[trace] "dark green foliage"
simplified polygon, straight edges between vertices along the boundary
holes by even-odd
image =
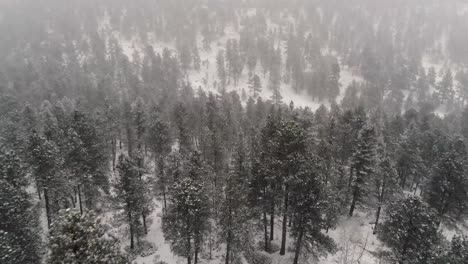
[[[95,264],[122,264],[129,263],[125,256],[120,251],[118,241],[114,238],[106,235],[106,228],[94,214],[90,213],[82,214],[78,211],[70,210],[62,210],[52,226],[50,231],[48,249],[51,251],[47,258],[47,264],[69,263],[74,264],[84,263]]]
[[[145,209],[150,207],[150,199],[147,185],[140,179],[139,175],[140,171],[135,161],[128,157],[121,154],[117,167],[118,175],[114,183],[115,194],[113,197],[113,206],[115,209],[122,210],[120,214],[117,215],[119,223],[123,224],[128,228],[130,239],[130,248],[134,249],[134,238],[137,238],[138,243],[143,231],[143,224],[140,217]]]
[[[452,239],[449,250],[448,250],[441,255],[441,256],[437,258],[436,263],[439,264],[465,264],[468,259],[468,237],[466,236],[456,236],[452,238]]]
[[[427,195],[428,202],[433,208],[437,210],[439,218],[443,218],[448,215],[458,217],[466,211],[468,202],[468,194],[466,190],[468,189],[468,178],[466,168],[466,163],[467,155],[465,145],[462,140],[454,140],[448,144],[450,144],[448,150],[442,154],[439,160],[435,165],[431,179],[426,193]]]
[[[352,216],[357,205],[361,203],[365,198],[368,192],[368,187],[371,174],[375,171],[376,155],[376,141],[374,128],[366,124],[358,132],[357,138],[355,140],[355,146],[351,160],[351,173],[350,178],[351,194],[352,198],[351,205],[349,212],[349,216]]]
[[[250,178],[250,163],[247,157],[245,146],[241,138],[234,155],[231,170],[226,180],[226,186],[224,192],[224,197],[221,212],[219,218],[219,223],[221,227],[221,239],[226,242],[225,264],[236,263],[240,263],[241,259],[241,254],[246,247],[245,241],[248,241],[252,231],[250,225],[251,211],[248,206],[248,193],[244,190],[247,190]]]
[[[188,264],[191,264],[193,255],[194,255],[194,263],[198,263],[198,255],[200,251],[203,240],[209,227],[209,200],[206,189],[204,185],[204,179],[206,172],[204,165],[200,159],[200,154],[196,152],[192,154],[189,164],[188,163],[184,177],[175,182],[172,188],[170,202],[167,211],[163,217],[163,228],[165,232],[165,238],[171,243],[171,247],[176,254],[187,258]]]
[[[300,157],[297,166],[298,171],[293,175],[290,181],[290,194],[293,201],[290,208],[292,216],[291,236],[295,238],[295,251],[294,264],[299,263],[299,257],[311,255],[317,259],[323,254],[328,252],[332,253],[336,250],[336,246],[333,240],[322,232],[334,227],[330,225],[337,216],[332,209],[334,201],[328,192],[326,184],[322,179],[321,174],[323,170],[321,167],[319,158],[312,158]]]
[[[33,264],[40,263],[41,259],[40,243],[39,210],[32,202],[32,198],[26,190],[27,185],[26,168],[23,162],[15,152],[0,142],[0,174],[0,263],[23,264]]]
[[[379,239],[392,251],[391,261],[397,262],[401,264],[411,263],[418,264],[426,264],[433,260],[435,256],[435,248],[438,244],[440,237],[438,233],[437,222],[437,213],[419,198],[415,197],[410,197],[398,200],[392,203],[387,211],[387,219],[382,225],[379,233]]]

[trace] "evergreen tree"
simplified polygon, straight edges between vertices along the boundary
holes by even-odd
[[[63,183],[59,177],[63,160],[59,155],[59,150],[55,143],[47,139],[33,130],[29,143],[29,148],[31,155],[31,162],[33,173],[39,183],[38,185],[41,188],[44,195],[48,227],[50,227],[52,221],[53,215],[59,208],[56,206],[59,200],[59,197],[62,193],[63,189]]]
[[[133,251],[135,244],[134,238],[136,237],[138,243],[142,233],[143,227],[139,217],[145,208],[149,206],[149,201],[146,191],[145,183],[139,178],[139,170],[134,160],[127,156],[121,155],[117,166],[118,174],[114,183],[115,194],[113,196],[113,204],[114,208],[122,211],[122,213],[118,215],[119,224],[123,223],[128,229],[130,237],[130,247]]]
[[[16,152],[0,142],[0,221],[2,224],[0,226],[0,263],[23,264],[38,264],[41,260],[40,253],[39,214],[38,208],[31,202],[31,198],[26,189],[28,181],[26,177],[27,169],[20,157]]]
[[[222,50],[220,50],[218,54],[216,59],[217,67],[217,71],[218,77],[220,84],[220,89],[223,90],[225,89],[227,81],[227,76],[225,62],[224,51]]]
[[[248,187],[250,173],[249,170],[249,163],[244,143],[241,141],[238,145],[233,159],[231,172],[230,172],[226,181],[226,185],[222,208],[219,220],[221,228],[221,238],[226,244],[225,264],[235,263],[239,263],[242,251],[245,247],[245,241],[248,240],[250,228],[249,224],[250,216],[250,210],[248,206],[248,199],[247,194],[245,191]]]
[[[333,200],[329,195],[326,184],[322,179],[321,174],[320,161],[316,158],[297,157],[300,159],[298,165],[299,167],[297,173],[292,177],[290,186],[291,190],[291,197],[294,202],[291,203],[291,209],[292,221],[291,234],[295,239],[294,259],[293,264],[299,263],[299,257],[311,254],[317,258],[322,254],[328,252],[333,252],[337,249],[333,239],[322,233],[330,227],[329,223],[331,222],[327,213],[332,206]]]
[[[464,236],[454,236],[452,239],[450,247],[448,251],[446,252],[441,256],[437,258],[436,263],[441,264],[464,264],[468,258],[468,237]]]
[[[357,107],[359,103],[358,92],[358,85],[354,80],[347,88],[345,92],[344,96],[341,102],[341,105],[344,110],[351,110]]]
[[[194,263],[198,263],[198,255],[201,248],[201,244],[209,226],[208,218],[209,218],[209,201],[203,181],[203,177],[205,172],[198,153],[193,153],[191,160],[186,171],[185,177],[175,182],[172,188],[170,202],[167,212],[163,217],[163,227],[166,239],[170,241],[172,250],[179,255],[187,258],[188,264],[191,264],[193,255],[194,255]]]
[[[142,177],[145,170],[145,164],[146,146],[144,145],[145,141],[145,137],[147,126],[147,118],[145,109],[145,105],[143,100],[140,96],[132,105],[132,109],[133,121],[135,129],[136,143],[136,151],[134,155],[134,158],[139,171],[138,174],[140,181],[144,181]],[[144,232],[147,235],[146,217],[150,212],[150,208],[144,207],[142,211],[142,215]]]
[[[260,77],[256,74],[252,76],[249,81],[249,87],[252,93],[253,98],[257,98],[262,89],[262,86]]]
[[[453,103],[454,92],[453,81],[453,75],[450,69],[447,69],[444,74],[441,81],[437,84],[437,91],[439,98],[442,102]]]
[[[331,102],[335,101],[335,98],[339,95],[340,91],[340,81],[339,83],[340,77],[340,67],[338,61],[336,61],[331,64],[331,69],[328,81],[328,93],[327,93],[329,101]]]
[[[276,105],[282,104],[281,103],[282,99],[281,92],[281,60],[280,49],[278,49],[277,52],[274,52],[273,58],[271,63],[269,79],[269,88],[272,92],[273,93],[271,98]]]
[[[382,225],[379,234],[379,238],[391,251],[391,255],[390,260],[401,264],[409,263],[422,264],[430,263],[434,257],[434,247],[437,246],[440,238],[437,229],[437,217],[435,212],[431,209],[420,199],[416,197],[410,197],[394,201],[387,211],[387,219]]]
[[[163,194],[164,209],[168,208],[167,207],[167,194],[170,180],[169,179],[169,175],[166,174],[166,164],[165,160],[167,155],[171,152],[171,138],[170,134],[169,125],[161,119],[161,112],[156,108],[152,108],[148,123],[147,144],[150,148],[153,153],[155,161],[155,174],[158,180],[156,188]]]
[[[427,195],[428,203],[438,212],[439,222],[447,215],[458,217],[460,216],[466,211],[468,202],[468,194],[466,191],[468,188],[468,175],[466,171],[466,160],[467,156],[465,144],[462,140],[454,140],[448,144],[450,144],[447,152],[443,153],[436,165],[433,171],[433,174],[428,186]]]
[[[349,212],[349,216],[353,216],[356,205],[364,201],[364,199],[368,190],[368,186],[371,175],[375,170],[375,143],[376,145],[374,128],[373,128],[366,124],[363,128],[359,130],[356,140],[351,163],[351,179],[350,183],[352,188],[351,199],[351,204]]]
[[[102,264],[106,263],[117,264],[122,264],[129,263],[127,259],[120,252],[117,239],[110,237],[106,235],[106,227],[100,223],[94,214],[90,213],[82,214],[78,211],[67,209],[60,212],[58,217],[54,222],[50,231],[48,248],[50,252],[47,259],[47,264],[70,263],[77,263]]]
[[[191,136],[189,131],[188,122],[189,122],[188,117],[189,113],[187,108],[181,101],[175,105],[173,122],[177,132],[177,137],[178,148],[180,153],[185,154],[189,152],[192,148],[192,143]]]
[[[393,201],[401,191],[399,187],[398,176],[396,169],[396,165],[390,157],[388,153],[382,153],[378,159],[378,163],[376,167],[375,178],[375,187],[376,192],[375,194],[377,202],[377,208],[374,229],[373,233],[376,234],[383,206],[387,205],[389,201]]]
[[[82,212],[82,194],[85,194],[85,203],[88,209],[92,209],[100,190],[108,191],[109,185],[107,177],[108,167],[108,157],[106,151],[107,144],[105,144],[104,137],[97,122],[88,114],[76,108],[72,114],[72,121],[71,130],[67,131],[70,139],[69,143],[73,148],[69,155],[69,159],[72,163],[73,172],[76,179],[76,187],[79,198],[80,211]]]

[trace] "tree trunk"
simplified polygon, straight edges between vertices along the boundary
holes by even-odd
[[[142,212],[142,216],[143,222],[144,232],[146,236],[148,234],[146,220],[146,216],[144,212]]]
[[[287,224],[288,208],[288,197],[289,195],[288,190],[288,186],[285,187],[284,207],[283,217],[282,230],[282,240],[281,244],[280,255],[285,255],[286,245]]]
[[[38,179],[37,181],[36,179],[36,188],[39,200],[42,200],[41,193],[40,188],[41,190],[39,183]]]
[[[188,248],[187,263],[190,264],[191,264],[191,243],[190,236],[187,237]]]
[[[133,226],[132,215],[130,211],[128,211],[128,217],[130,233],[130,249],[134,249],[134,241],[133,230]]]
[[[158,161],[154,161],[158,163],[159,171],[159,175],[160,181],[159,181],[162,186],[161,186],[163,194],[164,212],[165,210],[166,212],[167,206],[166,187],[164,177],[165,177],[164,172],[164,160],[162,156],[162,155],[158,158],[160,159],[156,158],[157,160]]]
[[[80,213],[82,216],[83,212],[82,203],[81,192],[80,185],[78,185],[78,197],[79,203]]]
[[[352,201],[349,213],[350,218],[352,215],[353,217],[353,215],[357,201],[358,196],[359,192],[359,189],[356,185],[354,188]]]
[[[263,214],[264,231],[264,240],[265,246],[264,244],[265,250],[265,252],[269,252],[269,247],[268,232],[267,215],[266,211],[264,211]]]
[[[382,184],[382,189],[379,195],[379,205],[376,213],[376,217],[375,224],[373,232],[374,236],[377,233],[377,229],[380,216],[381,210],[385,195],[386,182],[384,181]]]
[[[381,205],[379,205],[376,213],[376,218],[373,232],[374,236],[377,232],[377,229],[380,216],[381,210]]]
[[[112,165],[113,171],[115,171],[116,165],[116,139],[114,138],[111,139],[112,149]]]
[[[229,264],[230,260],[230,243],[231,245],[230,240],[231,240],[230,235],[230,230],[228,233],[228,237],[226,243],[226,249],[225,264]]]
[[[70,198],[72,199],[70,199],[72,203],[73,208],[76,208],[76,203],[74,195],[70,195],[71,197]]]
[[[197,264],[198,262],[198,250],[199,252],[198,246],[195,247],[195,251],[194,254],[195,252],[194,259],[194,264]]]
[[[46,214],[48,227],[50,230],[51,222],[51,218],[50,209],[48,193],[47,188],[44,188],[44,197],[46,210]]]
[[[271,207],[270,224],[270,239],[271,241],[274,240],[274,226],[275,212],[275,208],[274,203],[273,201]]]
[[[304,228],[300,227],[300,230],[298,238],[296,242],[296,246],[294,259],[293,264],[298,264],[298,262],[302,245],[303,233],[303,229]]]

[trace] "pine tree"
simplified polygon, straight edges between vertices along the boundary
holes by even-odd
[[[48,248],[50,252],[47,259],[47,264],[72,263],[77,263],[102,264],[106,263],[117,264],[122,264],[129,263],[125,256],[119,252],[118,242],[116,238],[108,237],[105,226],[101,224],[99,219],[93,214],[89,213],[82,214],[78,211],[68,209],[60,211],[58,216],[52,226],[49,236]]]
[[[108,191],[109,185],[106,173],[108,172],[108,157],[106,151],[106,146],[102,132],[99,128],[98,123],[88,114],[76,108],[72,114],[71,130],[67,131],[70,139],[69,143],[72,147],[69,157],[72,163],[73,172],[76,179],[76,186],[79,197],[80,209],[82,213],[82,194],[85,194],[85,203],[88,209],[92,209],[100,190]]]
[[[226,88],[227,76],[225,62],[224,51],[222,50],[221,49],[218,53],[216,61],[217,63],[217,68],[218,78],[220,82],[220,89],[223,90]]]
[[[329,196],[326,184],[322,179],[321,173],[320,162],[317,158],[297,157],[299,160],[297,164],[299,168],[291,180],[290,187],[291,197],[294,201],[291,205],[292,225],[291,230],[291,234],[295,239],[294,264],[298,264],[300,256],[306,256],[310,253],[316,257],[325,252],[333,252],[337,249],[333,239],[324,234],[323,231],[331,227],[328,223],[332,222],[327,213],[333,206],[333,199]]]
[[[174,110],[174,116],[173,121],[177,132],[177,136],[179,151],[180,153],[185,154],[189,152],[192,148],[192,143],[191,136],[189,131],[188,122],[189,122],[188,117],[189,113],[187,107],[182,103],[180,102],[175,105]]]
[[[347,88],[345,92],[344,96],[341,102],[341,105],[344,110],[351,110],[357,107],[359,103],[358,92],[358,85],[354,80]]]
[[[340,68],[339,63],[340,62],[336,61],[331,64],[331,71],[328,80],[328,93],[327,91],[328,98],[330,102],[334,102],[336,97],[339,95],[340,91]]]
[[[415,183],[420,181],[423,163],[421,156],[420,143],[421,137],[416,126],[414,124],[410,124],[408,128],[400,138],[399,145],[397,151],[397,156],[396,160],[397,164],[397,171],[400,179],[400,183],[402,188],[406,188],[409,180],[413,179]],[[412,182],[411,186],[412,188],[414,184]]]
[[[249,81],[249,89],[251,90],[253,97],[253,98],[257,98],[261,92],[262,88],[261,80],[259,76],[256,74],[252,76]]]
[[[375,194],[377,202],[377,208],[374,229],[373,233],[376,234],[378,229],[378,226],[382,210],[382,207],[386,205],[389,201],[393,201],[401,191],[399,187],[398,176],[396,169],[396,166],[392,159],[390,158],[388,153],[382,153],[378,159],[378,163],[376,167],[375,180]]]
[[[150,115],[149,120],[147,138],[147,143],[153,153],[155,161],[155,174],[158,180],[156,188],[163,194],[164,209],[168,208],[167,207],[167,194],[170,180],[169,179],[169,175],[166,174],[166,164],[165,159],[167,155],[171,152],[171,138],[170,134],[169,125],[161,119],[159,109],[153,108]]]
[[[450,69],[447,69],[444,74],[441,81],[437,84],[437,91],[439,98],[442,102],[452,103],[453,98],[454,94],[453,79],[453,75]]]
[[[284,255],[286,251],[286,243],[288,216],[289,214],[288,207],[290,203],[289,194],[289,182],[300,167],[300,158],[306,154],[305,131],[299,127],[297,123],[293,122],[288,122],[270,117],[265,128],[262,131],[262,152],[260,161],[263,167],[260,173],[264,173],[267,175],[266,179],[268,186],[269,197],[271,205],[271,231],[270,238],[273,239],[274,210],[277,205],[279,199],[281,200],[283,217],[281,247],[280,254]]]
[[[466,211],[468,202],[468,194],[466,191],[468,188],[468,177],[466,171],[466,161],[467,155],[465,145],[462,140],[454,140],[448,144],[450,144],[447,152],[443,153],[436,165],[426,193],[428,202],[438,213],[439,223],[441,222],[446,215],[458,217]]]
[[[438,257],[435,263],[442,264],[465,264],[468,258],[468,237],[466,236],[454,236],[452,239],[450,247],[448,251],[443,254],[443,255]]]
[[[281,58],[280,51],[279,49],[273,57],[270,68],[269,83],[269,88],[272,92],[273,93],[272,98],[273,102],[277,105],[281,104],[282,99],[281,92]]]
[[[145,135],[147,127],[147,117],[145,109],[145,104],[142,98],[140,96],[132,105],[132,109],[133,121],[135,129],[135,132],[137,147],[134,157],[135,160],[139,170],[138,175],[141,181],[143,182],[143,173],[145,170],[145,164],[146,146],[144,145],[145,139]],[[142,216],[144,232],[147,235],[146,217],[150,212],[150,208],[144,207],[142,211]]]
[[[28,181],[26,177],[27,169],[20,157],[16,152],[0,142],[0,221],[2,224],[0,226],[0,263],[23,264],[37,264],[41,262],[40,253],[39,216],[38,208],[31,202],[31,198],[26,189]]]
[[[59,177],[60,172],[63,160],[59,155],[59,150],[55,143],[47,139],[35,131],[33,131],[29,141],[29,148],[31,155],[31,162],[33,173],[39,183],[38,185],[42,190],[44,196],[48,226],[50,227],[54,213],[60,208],[56,208],[56,204],[58,203],[59,197],[63,190],[63,184]]]
[[[235,263],[239,263],[239,259],[243,250],[245,247],[245,241],[248,240],[250,228],[249,226],[250,212],[248,205],[248,199],[247,194],[245,191],[248,187],[250,173],[249,168],[249,162],[244,144],[240,138],[241,141],[238,145],[233,159],[231,172],[230,172],[226,181],[225,193],[223,201],[221,213],[219,218],[219,222],[221,227],[221,238],[226,244],[225,264]]]
[[[391,261],[401,264],[409,263],[422,264],[429,263],[435,256],[432,255],[434,247],[437,246],[440,239],[437,229],[437,218],[436,213],[425,204],[420,198],[413,197],[400,199],[392,203],[387,211],[387,219],[382,225],[378,237],[391,251]]]
[[[171,243],[171,247],[174,252],[179,255],[187,258],[188,264],[191,264],[193,255],[195,255],[194,259],[194,263],[198,263],[198,255],[201,248],[201,244],[209,226],[208,217],[209,219],[209,199],[203,181],[205,171],[201,162],[199,153],[193,153],[184,177],[173,184],[171,192],[170,204],[166,213],[163,217],[163,226],[165,237]]]
[[[351,163],[351,181],[350,181],[352,189],[352,199],[349,212],[349,216],[353,216],[356,206],[364,200],[368,188],[367,186],[370,179],[371,175],[375,170],[374,168],[375,164],[375,133],[373,128],[366,124],[363,128],[359,130],[356,140]]]
[[[145,183],[139,178],[139,172],[137,164],[129,157],[120,154],[118,164],[117,166],[118,174],[113,185],[115,192],[112,198],[114,208],[123,211],[118,217],[121,223],[123,223],[128,229],[130,237],[130,247],[133,251],[135,247],[134,238],[136,237],[138,243],[142,233],[143,227],[139,217],[145,208],[149,206],[149,200],[146,191]]]

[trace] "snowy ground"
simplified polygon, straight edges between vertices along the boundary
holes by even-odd
[[[207,50],[202,49],[202,40],[199,36],[198,44],[200,51],[201,67],[200,71],[190,70],[187,74],[186,79],[192,86],[195,90],[201,87],[204,91],[209,92],[218,93],[219,91],[214,83],[218,83],[216,59],[218,52],[226,47],[226,42],[230,39],[239,39],[239,33],[232,28],[227,28],[224,35],[211,44],[211,48]],[[315,111],[323,103],[326,107],[331,104],[327,101],[319,101],[315,100],[305,93],[297,93],[291,89],[290,85],[282,83],[281,88],[281,94],[283,98],[283,102],[288,104],[292,101],[297,107],[308,107]],[[110,33],[120,41],[124,53],[131,61],[136,51],[142,59],[143,55],[144,44],[138,39],[125,39],[117,32]],[[348,68],[342,65],[342,68],[340,81],[341,87],[337,102],[341,101],[345,91],[349,84],[354,80],[359,82],[363,79],[353,74]],[[248,83],[248,73],[245,67],[237,86],[233,86],[233,81],[227,84],[226,91],[237,91],[240,96],[244,90],[247,97],[251,96]],[[262,90],[260,97],[265,100],[269,100],[272,96],[272,91],[267,88],[268,84],[269,76],[262,73],[261,67],[258,62],[255,72],[261,78]],[[155,40],[155,37],[150,35],[148,39],[156,53],[161,53],[166,47],[177,55],[174,43],[165,43]],[[104,32],[109,30],[104,21],[100,27]]]

